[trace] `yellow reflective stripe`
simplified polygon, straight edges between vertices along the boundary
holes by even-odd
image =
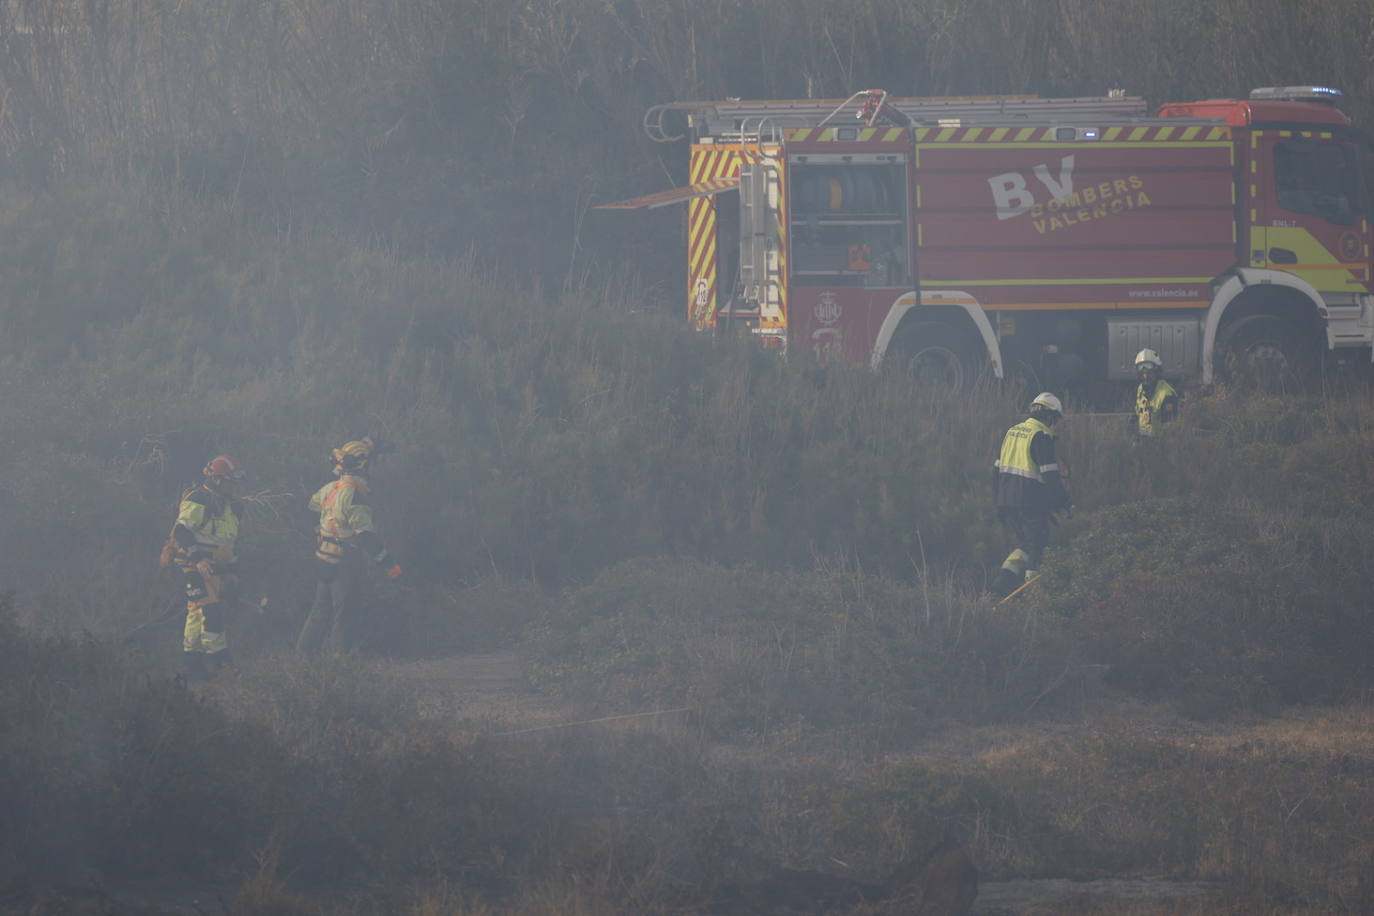
[[[1136,310],[1146,307],[1152,310],[1168,309],[1173,310],[1182,310],[1204,308],[1211,304],[1204,300],[1150,300],[1148,306],[1142,304],[1145,300],[1115,302],[1046,302],[1024,303],[984,303],[987,311],[1046,311],[1107,309],[1112,310]]]
[[[341,527],[340,522],[335,512],[335,506],[343,490],[352,490],[357,486],[354,482],[341,480],[334,483],[322,501],[320,532],[326,536],[335,537],[351,536],[352,531]],[[343,533],[348,530],[347,536]]]
[[[943,285],[958,286],[1082,285],[1101,285],[1204,284],[1212,282],[1210,277],[1147,277],[1143,278],[1104,278],[1020,279],[990,280],[955,279],[941,279],[937,282]]]
[[[1223,149],[1232,150],[1232,143],[1225,141],[1221,142],[1209,141],[1168,141],[1162,144],[1151,141],[1133,142],[1112,142],[1105,140],[1091,144],[1091,148],[1136,149],[1161,148],[1174,149]],[[969,147],[1008,149],[1035,149],[1040,150],[1063,149],[1082,149],[1086,146],[1083,142],[1054,141],[1052,137],[1048,141],[1010,142],[995,143],[988,141],[979,141],[962,145]],[[948,138],[938,137],[927,143],[937,143]]]

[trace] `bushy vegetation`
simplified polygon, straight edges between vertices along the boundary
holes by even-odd
[[[1369,498],[1364,444],[1370,417],[1364,395],[1325,401],[1219,398],[1201,399],[1170,435],[1137,450],[1120,467],[1124,476],[1093,491],[1120,503],[1083,521],[1069,549],[1054,564],[1054,585],[1033,599],[1043,611],[1068,618],[1091,643],[1097,660],[1112,665],[1111,680],[1144,696],[1174,698],[1201,715],[1300,702],[1329,702],[1358,696],[1368,688],[1369,610],[1365,597],[1374,581],[1363,518]]]
[[[806,570],[636,561],[617,566],[577,591],[539,629],[544,678],[575,681],[601,700],[642,696],[725,709],[759,729],[765,720],[807,719],[814,725],[853,720],[848,699],[862,699],[862,720],[924,709],[984,722],[1015,713],[1073,671],[1106,670],[1108,683],[1144,699],[1172,701],[1195,717],[1353,699],[1371,687],[1368,594],[1374,581],[1364,517],[1366,460],[1359,444],[1372,417],[1363,394],[1316,403],[1212,393],[1195,399],[1185,418],[1152,443],[1135,444],[1122,425],[1096,426],[1070,418],[1061,437],[1080,513],[1060,531],[1046,567],[1050,577],[1011,610],[993,610],[980,588],[978,559],[995,564],[998,552],[980,546],[1001,536],[986,513],[985,471],[957,468],[959,456],[982,454],[960,429],[996,425],[977,401],[953,407],[929,446],[910,444],[961,503],[967,521],[920,545],[926,562],[909,570],[854,538],[839,555],[821,553]],[[940,510],[919,499],[902,511],[912,541]],[[878,420],[858,438],[882,442]],[[714,691],[728,691],[728,702],[708,702]]]

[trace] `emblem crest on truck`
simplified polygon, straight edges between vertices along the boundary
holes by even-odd
[[[839,319],[843,311],[833,291],[825,290],[820,293],[814,311],[815,316],[818,322],[823,325],[834,325]]]

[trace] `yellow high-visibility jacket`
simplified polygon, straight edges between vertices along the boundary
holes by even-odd
[[[1154,436],[1157,424],[1164,421],[1162,415],[1171,400],[1175,411],[1179,404],[1179,394],[1167,381],[1161,379],[1156,381],[1153,393],[1147,395],[1144,384],[1138,385],[1136,400],[1136,412],[1138,420],[1138,434],[1142,436]]]
[[[358,547],[380,562],[386,554],[381,538],[375,531],[371,509],[365,501],[369,491],[365,479],[359,476],[346,474],[320,488],[310,499],[309,508],[319,513],[317,558],[330,563],[342,563],[347,547]]]
[[[191,564],[205,557],[217,563],[230,563],[234,561],[234,548],[239,532],[239,522],[232,501],[204,486],[191,487],[183,493],[172,535],[182,557]]]
[[[1029,417],[1008,429],[1003,439],[998,458],[994,464],[997,481],[996,505],[1000,508],[1057,509],[1067,504],[1067,496],[1063,487],[1055,454],[1054,434],[1050,427],[1034,417]]]

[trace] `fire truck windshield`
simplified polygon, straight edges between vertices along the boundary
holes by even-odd
[[[1338,225],[1352,225],[1362,211],[1359,175],[1359,164],[1354,149],[1347,144],[1318,142],[1307,137],[1277,143],[1274,148],[1274,170],[1277,201],[1282,208],[1297,213],[1314,215]]]

